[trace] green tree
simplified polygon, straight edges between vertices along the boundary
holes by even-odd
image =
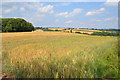
[[[2,32],[22,32],[31,31],[35,30],[33,25],[31,24],[33,23],[30,23],[24,20],[25,19],[18,18],[14,19],[16,18],[1,18],[0,20],[2,20],[2,24],[1,22],[0,25],[2,25]]]

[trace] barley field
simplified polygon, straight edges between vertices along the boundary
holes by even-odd
[[[3,70],[2,72],[7,74],[12,78],[62,78],[117,78],[118,76],[118,43],[117,37],[101,36],[87,36],[89,35],[71,33],[57,32],[45,32],[39,31],[37,32],[26,32],[6,33],[0,33],[2,36],[2,48]]]

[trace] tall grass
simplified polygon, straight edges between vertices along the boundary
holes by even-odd
[[[10,77],[23,78],[72,78],[117,78],[118,76],[118,53],[117,38],[113,37],[108,37],[88,36],[82,36],[74,34],[62,33],[58,33],[48,32],[50,33],[44,32],[42,32],[37,33],[25,33],[25,34],[21,36],[21,34],[15,34],[18,36],[14,37],[13,36],[5,37],[3,35],[3,72],[7,73],[8,74],[12,76]]]

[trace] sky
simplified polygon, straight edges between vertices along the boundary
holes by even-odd
[[[22,18],[31,23],[36,27],[66,27],[83,28],[92,28],[109,29],[113,28],[117,29],[118,27],[118,3],[114,2],[6,2],[8,1],[1,3],[2,7],[2,16],[0,16],[0,17],[7,18]]]

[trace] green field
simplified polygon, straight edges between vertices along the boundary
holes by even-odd
[[[3,65],[3,72],[11,76],[9,77],[24,78],[117,78],[118,76],[118,43],[117,37],[103,36],[91,36],[80,34],[71,33],[57,32],[24,32],[18,33],[20,32],[16,33],[1,33],[0,34],[2,34],[2,45]]]

